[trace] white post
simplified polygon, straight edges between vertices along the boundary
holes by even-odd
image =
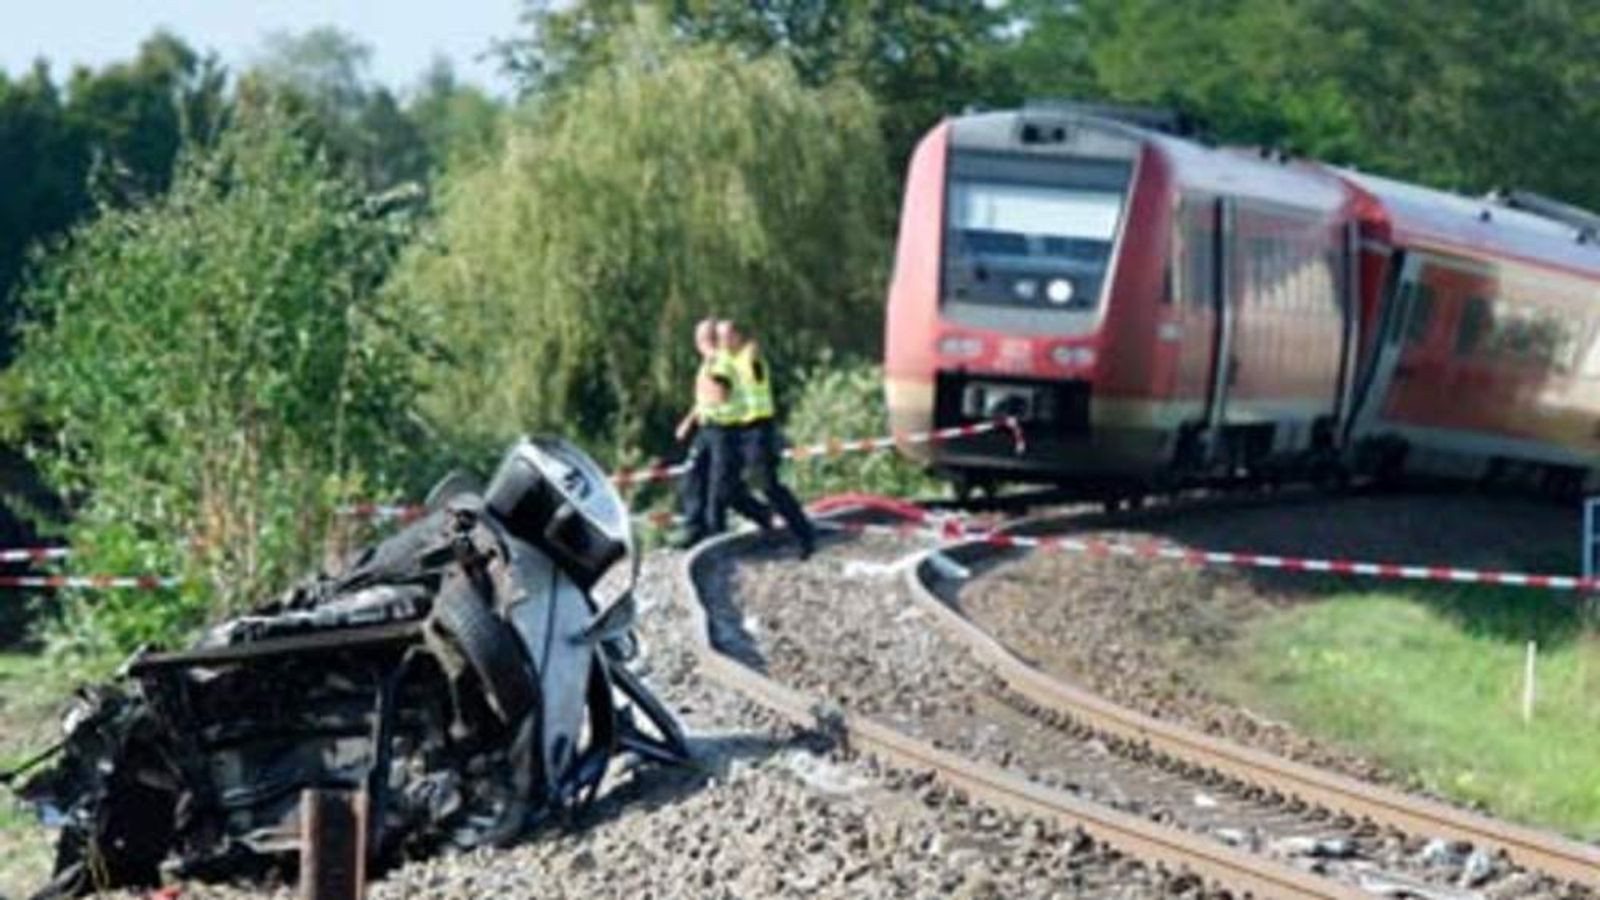
[[[1525,726],[1531,722],[1534,707],[1536,687],[1535,683],[1536,641],[1529,641],[1527,645],[1524,679],[1524,688],[1522,701],[1522,715]]]
[[[1585,579],[1592,580],[1600,576],[1600,497],[1592,497],[1585,501],[1584,514],[1584,525],[1582,555],[1582,572]]]

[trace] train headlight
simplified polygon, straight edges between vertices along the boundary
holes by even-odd
[[[1050,280],[1046,285],[1045,291],[1047,299],[1054,305],[1063,305],[1071,301],[1075,293],[1072,283],[1064,278],[1056,278]]]
[[[1086,368],[1092,366],[1096,359],[1095,349],[1089,347],[1057,346],[1050,351],[1051,360],[1064,367],[1071,368]]]
[[[973,337],[947,336],[939,340],[937,346],[938,353],[943,356],[959,358],[974,358],[982,353],[982,343],[980,339]]]
[[[1018,300],[1026,302],[1034,300],[1038,293],[1039,285],[1035,279],[1029,278],[1020,278],[1013,283],[1013,294]]]

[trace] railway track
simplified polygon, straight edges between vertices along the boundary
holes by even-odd
[[[1566,841],[1566,861],[1532,855],[1535,843],[1549,844],[1549,836],[1535,833],[1532,841],[1519,829],[1390,792],[1376,792],[1388,802],[1359,807],[1329,799],[1326,785],[1357,789],[1369,787],[1198,735],[1185,735],[1052,680],[1026,665],[931,594],[918,595],[928,574],[925,559],[908,571],[905,587],[921,612],[935,617],[938,632],[999,678],[987,691],[1004,702],[969,714],[968,729],[999,728],[1020,734],[1045,723],[1054,729],[1047,750],[1023,742],[996,754],[951,748],[950,731],[931,740],[908,717],[870,697],[825,717],[858,748],[900,766],[933,771],[943,780],[997,806],[1076,825],[1132,856],[1196,873],[1237,890],[1272,896],[1350,896],[1375,893],[1439,897],[1477,895],[1451,884],[1456,875],[1407,869],[1400,834],[1453,838],[1502,850],[1521,866],[1553,877],[1536,877],[1498,863],[1490,896],[1591,896],[1581,887],[1561,885],[1562,879],[1593,884],[1592,849]],[[750,539],[734,537],[709,546],[686,559],[683,573],[699,603],[695,633],[705,638],[697,649],[711,675],[799,725],[814,726],[829,707],[812,691],[795,690],[811,680],[806,661],[784,663],[784,639],[774,638],[774,662],[763,660],[706,611],[705,581],[719,563],[748,549]],[[1108,780],[1134,784],[1134,793],[1159,797],[1153,808],[1109,809],[1097,799],[1117,804],[1123,788],[1065,778],[1051,767],[1057,762],[1115,773]],[[1253,841],[1232,839],[1249,851],[1217,841],[1218,834],[1237,830],[1206,827],[1231,817],[1250,823]],[[1287,865],[1276,858],[1284,841],[1315,844],[1314,858]],[[1089,759],[1082,748],[1099,748],[1100,736],[1115,746],[1114,759]],[[1198,814],[1170,797],[1181,795],[1216,806],[1219,810]],[[872,621],[862,620],[860,630],[889,632],[904,626]],[[843,684],[871,678],[858,672],[843,676]],[[769,673],[788,665],[782,684]],[[1322,795],[1295,786],[1324,785]],[[1155,825],[1150,816],[1184,826]],[[1308,875],[1305,866],[1333,876]],[[969,547],[956,554],[983,552]]]
[[[714,565],[747,549],[758,539],[740,534],[712,542],[684,558],[682,574],[697,602],[691,606],[697,654],[707,675],[797,725],[832,730],[853,749],[872,755],[893,766],[931,773],[948,785],[997,808],[1078,828],[1129,856],[1160,867],[1187,871],[1234,892],[1273,897],[1363,897],[1351,886],[1137,815],[1085,799],[1060,787],[1041,782],[1009,769],[945,749],[876,718],[836,707],[817,696],[781,683],[740,658],[737,650],[730,653],[716,632],[726,628],[707,607],[705,584]]]
[[[1122,707],[1034,667],[956,609],[949,594],[941,590],[941,569],[930,561],[931,550],[905,571],[907,591],[952,641],[956,641],[1014,692],[1042,709],[1084,727],[1143,748],[1178,765],[1215,773],[1241,786],[1253,786],[1293,800],[1401,832],[1465,842],[1503,855],[1519,866],[1585,887],[1590,893],[1600,888],[1600,849],[1547,832],[1491,819],[1445,804],[1329,772],[1220,739]],[[948,558],[968,567],[982,566],[1011,551],[984,542],[955,542],[937,550]],[[1092,517],[1076,517],[1065,521],[1020,523],[1011,527],[1034,535],[1083,526]]]

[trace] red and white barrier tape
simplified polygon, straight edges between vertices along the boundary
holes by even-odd
[[[148,590],[176,586],[179,580],[172,577],[150,576],[70,575],[0,575],[0,588],[58,588],[133,589]],[[28,547],[0,549],[0,563],[40,563],[66,559],[72,555],[71,549],[66,547]]]
[[[106,589],[136,589],[149,590],[174,587],[180,581],[173,577],[145,576],[105,576],[101,575],[81,576],[18,576],[0,575],[0,588],[83,588]]]
[[[1015,454],[1021,454],[1027,450],[1026,439],[1020,421],[1013,416],[926,432],[847,440],[834,439],[807,446],[784,449],[783,459],[798,461],[835,458],[848,453],[878,452],[898,447],[940,443],[1002,430],[1010,436]],[[643,467],[618,471],[611,476],[612,482],[621,490],[638,485],[669,480],[682,476],[692,467],[689,463],[668,464],[658,463]],[[345,507],[340,511],[345,515],[382,521],[392,520],[406,522],[419,518],[425,511],[424,506],[414,505],[359,504]]]
[[[807,446],[787,448],[781,453],[784,459],[798,461],[822,458],[834,458],[849,453],[875,452],[906,446],[940,443],[1002,430],[1010,435],[1015,453],[1026,452],[1026,441],[1020,422],[1013,416],[926,432],[847,440],[831,439]],[[622,470],[612,475],[612,482],[620,488],[678,477],[691,468],[686,462],[674,465],[659,464],[631,470]]]
[[[370,519],[376,521],[396,520],[402,522],[408,522],[421,517],[425,511],[425,507],[417,505],[357,504],[343,507],[339,510],[340,514],[349,517]]]
[[[61,547],[32,547],[26,548],[0,549],[0,563],[28,562],[35,563],[67,558],[71,552],[69,548]]]
[[[1120,557],[1169,560],[1192,566],[1226,566],[1356,576],[1383,579],[1495,585],[1572,592],[1600,592],[1600,578],[1589,579],[1573,576],[1435,566],[1193,549],[1159,541],[1136,542],[1049,536],[1038,537],[1015,535],[987,528],[975,528],[955,517],[938,519],[930,517],[897,525],[845,525],[846,530],[897,535],[926,534],[949,541],[974,542],[1005,548],[1024,548],[1080,554],[1099,558]]]

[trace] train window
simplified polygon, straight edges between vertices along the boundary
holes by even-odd
[[[1498,356],[1546,365],[1561,371],[1569,371],[1573,364],[1573,335],[1566,322],[1553,312],[1529,305],[1508,305],[1504,313],[1495,324],[1487,346],[1488,350]]]
[[[1489,331],[1492,325],[1492,315],[1488,301],[1480,297],[1469,297],[1464,307],[1456,337],[1455,351],[1459,355],[1469,355],[1478,351]]]
[[[1418,284],[1414,292],[1405,332],[1406,343],[1413,346],[1424,344],[1433,318],[1434,308],[1434,294],[1432,289],[1424,284]]]
[[[1215,295],[1215,247],[1212,230],[1214,209],[1213,203],[1202,201],[1185,204],[1182,218],[1184,233],[1183,241],[1185,266],[1181,283],[1182,300],[1193,308],[1209,308]]]
[[[1007,306],[1068,311],[1096,309],[1110,268],[1113,245],[1121,224],[1131,167],[1121,161],[1041,159],[1003,154],[959,153],[952,156],[947,192],[944,290],[951,300]]]
[[[1600,380],[1600,325],[1595,325],[1591,330],[1586,351],[1582,352],[1582,359],[1579,369],[1579,375],[1585,379]]]

